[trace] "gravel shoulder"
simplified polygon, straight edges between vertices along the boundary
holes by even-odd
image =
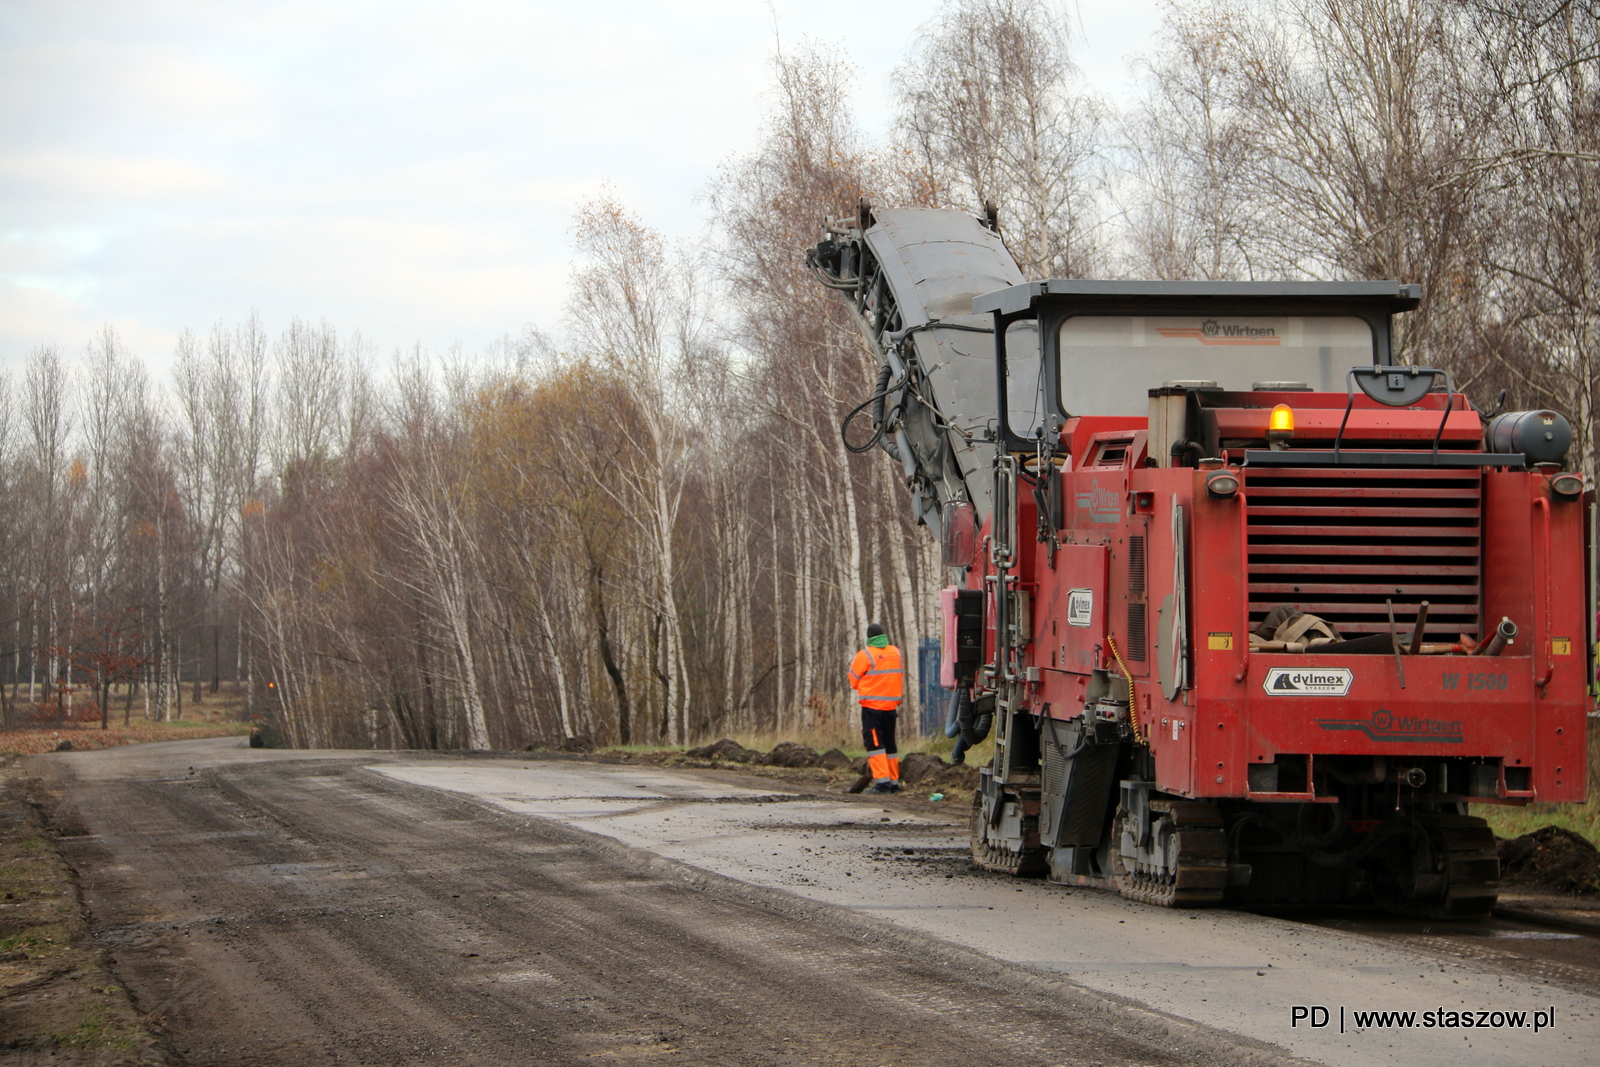
[[[101,1067],[166,1064],[168,1059],[157,1038],[133,1007],[125,990],[111,975],[106,955],[91,937],[89,917],[80,899],[75,874],[63,857],[56,832],[46,825],[42,811],[52,798],[40,791],[39,783],[0,762],[0,1063],[19,1064],[97,1065]]]

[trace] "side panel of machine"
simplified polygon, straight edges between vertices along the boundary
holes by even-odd
[[[1193,765],[1194,794],[1216,796],[1241,795],[1245,788],[1245,760],[1244,702],[1252,671],[1249,650],[1249,624],[1245,585],[1245,533],[1242,515],[1244,491],[1222,500],[1207,496],[1199,474],[1190,472],[1194,480],[1191,534],[1194,564],[1191,600],[1194,674]]]
[[[1108,582],[1108,553],[1105,546],[1066,544],[1057,549],[1054,569],[1035,561],[1034,572],[1042,575],[1036,590],[1033,617],[1033,636],[1029,656],[1039,673],[1029,698],[1041,714],[1063,719],[1079,715],[1084,705],[1089,677],[1105,647]]]
[[[1195,581],[1207,562],[1192,551],[1193,472],[1187,469],[1139,469],[1131,475],[1129,538],[1143,535],[1146,558],[1143,597],[1147,621],[1144,654],[1145,673],[1136,686],[1137,706],[1141,729],[1154,757],[1156,778],[1162,790],[1187,797],[1196,793],[1194,758],[1195,718],[1190,691],[1182,686],[1190,676],[1195,639],[1191,625]],[[1137,603],[1130,593],[1130,605]]]
[[[1584,515],[1581,501],[1553,498],[1540,474],[1491,473],[1486,480],[1485,618],[1489,626],[1502,617],[1510,617],[1520,629],[1513,648],[1530,668],[1534,694],[1530,723],[1534,747],[1531,782],[1534,795],[1545,801],[1582,801],[1586,795],[1586,712],[1591,703],[1587,690],[1585,599],[1577,592],[1586,588],[1584,562]],[[1520,763],[1520,754],[1507,754],[1507,767]]]

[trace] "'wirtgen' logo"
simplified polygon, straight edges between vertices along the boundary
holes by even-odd
[[[1172,339],[1179,338],[1196,340],[1205,345],[1260,345],[1277,346],[1282,343],[1274,328],[1235,323],[1223,323],[1208,318],[1197,328],[1156,328],[1161,337]]]
[[[1102,489],[1098,485],[1098,479],[1093,479],[1088,491],[1076,493],[1077,507],[1087,512],[1090,520],[1097,523],[1116,523],[1120,516],[1121,495],[1115,491]]]
[[[1463,726],[1460,720],[1441,720],[1415,716],[1398,716],[1386,709],[1380,709],[1367,719],[1317,719],[1317,723],[1323,730],[1338,731],[1360,731],[1371,740],[1381,742],[1428,742],[1461,743],[1463,739]]]
[[[1325,668],[1315,669],[1278,667],[1268,670],[1262,686],[1269,696],[1324,696],[1345,697],[1349,691],[1353,678],[1353,671],[1345,668]]]

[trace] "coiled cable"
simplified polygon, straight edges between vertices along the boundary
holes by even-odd
[[[1138,713],[1132,676],[1117,648],[1114,638],[1108,634],[1106,640],[1114,659],[1126,680],[1130,725],[1136,742],[1148,745],[1148,739],[1143,732]]]

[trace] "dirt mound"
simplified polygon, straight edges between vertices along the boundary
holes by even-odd
[[[761,761],[772,766],[795,768],[818,766],[820,757],[816,751],[808,746],[788,741],[777,744]]]
[[[1538,888],[1577,895],[1600,896],[1600,851],[1584,837],[1572,831],[1554,826],[1548,826],[1513,839],[1503,839],[1496,843],[1501,865],[1501,884],[1523,888]]]
[[[841,749],[833,748],[819,756],[816,766],[831,770],[849,768],[851,761]]]
[[[758,764],[782,768],[819,768],[835,772],[851,771],[863,778],[851,792],[858,792],[871,781],[865,757],[852,759],[837,747],[819,755],[812,747],[792,741],[778,742],[768,754],[746,748],[732,739],[724,738],[714,743],[687,750],[683,755],[694,760],[717,760],[746,764]],[[952,765],[935,755],[913,751],[901,757],[901,780],[905,785],[946,791],[973,787],[977,780],[976,769]]]
[[[975,787],[977,780],[977,772],[974,768],[949,764],[937,756],[925,753],[911,753],[901,759],[901,778],[905,783],[923,788],[961,789]]]
[[[917,784],[933,775],[937,775],[948,769],[948,765],[938,756],[918,752],[914,752],[902,757],[900,764],[901,781],[907,784]]]
[[[707,759],[720,759],[742,763],[750,763],[761,759],[763,754],[757,751],[748,749],[731,739],[723,738],[711,744],[688,750],[685,755],[692,758]]]

